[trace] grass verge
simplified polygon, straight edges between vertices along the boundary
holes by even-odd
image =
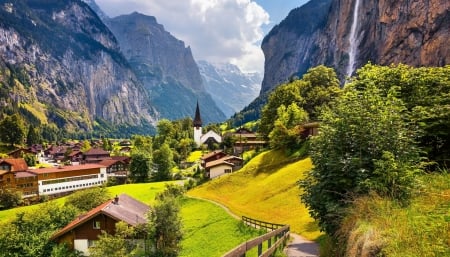
[[[419,178],[423,185],[422,189],[412,200],[410,205],[406,207],[401,207],[394,201],[382,198],[374,195],[356,200],[342,227],[342,233],[348,242],[346,252],[346,256],[353,256],[357,252],[373,256],[377,254],[390,257],[429,256],[450,256],[450,174],[433,174],[424,175]]]

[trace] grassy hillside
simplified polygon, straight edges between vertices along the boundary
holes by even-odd
[[[317,225],[309,215],[307,210],[300,200],[299,196],[301,192],[296,182],[305,175],[312,167],[311,162],[309,158],[303,160],[295,161],[290,160],[280,151],[268,151],[260,154],[253,159],[242,169],[238,172],[215,179],[196,188],[188,192],[188,195],[213,200],[221,203],[225,205],[233,212],[238,215],[245,215],[254,218],[276,223],[283,223],[291,225],[291,230],[304,236],[309,239],[316,239],[320,234]]]

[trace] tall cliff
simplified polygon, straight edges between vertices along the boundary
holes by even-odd
[[[295,9],[278,25],[273,28],[263,41],[262,46],[265,56],[265,73],[260,94],[265,94],[281,83],[288,81],[293,76],[301,76],[308,68],[322,64],[335,68],[342,81],[360,67],[369,61],[376,64],[387,65],[394,63],[403,63],[413,66],[441,66],[450,63],[450,51],[448,45],[450,41],[450,2],[446,0],[381,0],[377,1],[363,0],[312,0],[303,6]]]
[[[206,122],[220,122],[226,118],[222,111],[217,107],[210,94],[206,91],[198,68],[193,58],[190,48],[185,46],[184,42],[177,39],[164,29],[162,25],[158,24],[155,17],[135,13],[119,16],[105,21],[118,40],[121,50],[129,62],[131,66],[148,91],[152,102],[156,106],[162,118],[177,119],[193,115],[195,111],[195,104],[198,99],[202,112],[202,119]]]
[[[37,125],[42,124],[54,123],[59,127],[70,131],[91,130],[98,121],[106,121],[111,124],[125,124],[137,126],[147,126],[154,124],[156,113],[149,103],[147,92],[138,81],[125,58],[120,54],[118,45],[112,33],[86,4],[77,0],[21,0],[9,1],[1,0],[0,5],[0,104],[7,109],[17,109]]]

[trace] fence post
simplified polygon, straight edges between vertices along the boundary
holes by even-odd
[[[263,242],[262,241],[259,245],[258,243],[258,255],[259,257],[262,253],[262,246]]]

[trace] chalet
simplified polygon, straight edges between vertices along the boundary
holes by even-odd
[[[114,160],[118,160],[121,161],[126,164],[128,168],[128,164],[129,165],[131,161],[131,157],[127,156],[112,156],[110,157]]]
[[[38,179],[36,175],[32,173],[27,171],[28,167],[24,159],[5,159],[0,161],[0,189],[11,189],[15,191],[21,191],[23,199],[24,198],[34,197],[38,196]]]
[[[89,255],[88,248],[93,245],[102,231],[112,235],[115,233],[115,226],[117,222],[122,221],[131,226],[135,226],[147,223],[147,219],[146,216],[150,209],[147,205],[125,194],[122,194],[117,197],[102,204],[74,220],[65,227],[51,236],[50,240],[59,243],[65,243],[71,248],[82,252],[86,255]]]
[[[56,161],[60,161],[64,160],[66,151],[67,151],[68,147],[66,146],[53,145],[48,149],[44,151],[45,155],[52,159]]]
[[[49,168],[42,168],[28,171],[38,176],[38,181],[39,195],[59,195],[77,190],[101,185],[107,182],[106,166],[97,164],[87,164],[83,165],[64,166]]]
[[[236,140],[235,141],[233,149],[234,154],[241,154],[245,151],[252,150],[258,148],[262,148],[267,146],[268,142],[255,133],[245,128],[240,128],[235,132],[231,133],[227,133],[224,137],[232,137]]]
[[[233,156],[226,156],[217,160],[213,160],[206,163],[205,166],[206,176],[212,179],[213,178],[218,177],[222,175],[227,173],[231,173],[242,168],[243,164],[243,159],[239,157]]]
[[[227,173],[232,173],[234,165],[234,164],[223,159],[218,159],[220,160],[217,160],[206,163],[205,168],[206,172],[206,176],[210,178],[210,179],[215,178]]]
[[[24,148],[20,148],[18,149],[17,149],[8,153],[7,154],[9,158],[14,159],[22,158],[27,154],[37,154],[30,149]]]
[[[226,156],[227,154],[221,150],[217,150],[212,152],[211,152],[202,156],[201,159],[201,163],[204,168],[206,167],[206,163],[216,160],[218,160]]]
[[[87,163],[97,163],[103,160],[107,159],[111,159],[110,154],[109,152],[104,150],[100,148],[92,148],[84,153],[83,154],[83,160]]]
[[[68,160],[71,162],[81,162],[83,158],[83,153],[81,151],[72,149],[72,150],[67,156]]]
[[[115,177],[115,178],[120,180],[122,183],[126,182],[126,178],[128,177],[128,165],[124,162],[120,160],[110,159],[106,159],[108,160],[102,160],[97,164],[102,165],[106,167],[106,171],[108,178],[111,177]]]

